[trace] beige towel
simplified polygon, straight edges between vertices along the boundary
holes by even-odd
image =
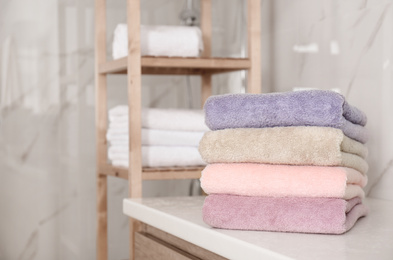
[[[368,150],[364,145],[345,136],[340,129],[325,127],[306,127],[285,127],[263,128],[249,128],[227,129],[207,132],[202,139],[200,143],[199,150],[204,161],[208,163],[240,163],[244,162],[277,164],[300,165],[339,166],[349,167],[355,169],[364,174],[368,171],[368,163],[363,159],[367,156]]]

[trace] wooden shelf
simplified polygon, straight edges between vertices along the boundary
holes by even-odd
[[[190,58],[168,57],[160,57],[144,56],[141,58],[142,68],[142,74],[159,75],[200,75],[205,73],[212,74],[229,72],[249,69],[251,66],[250,60],[245,58]],[[127,57],[106,62],[99,65],[99,74],[123,74],[127,73]]]
[[[201,171],[206,167],[202,166],[192,166],[190,167],[155,167],[157,168],[143,167],[142,170],[142,180],[158,180],[179,179],[199,179],[201,176]],[[107,164],[100,167],[100,174],[127,179],[128,179],[128,169],[123,167],[117,167]]]

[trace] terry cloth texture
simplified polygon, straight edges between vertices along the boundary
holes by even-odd
[[[207,163],[259,163],[278,164],[301,165],[332,166],[340,166],[352,168],[364,174],[368,171],[368,164],[364,159],[367,155],[368,150],[364,145],[345,136],[341,130],[335,128],[325,127],[275,127],[273,128],[255,128],[229,129],[206,132],[200,143],[199,150],[203,160]]]
[[[209,97],[204,106],[206,117],[206,124],[212,130],[217,130],[229,128],[258,128],[288,126],[315,126],[332,127],[340,129],[349,137],[363,143],[367,142],[367,133],[364,127],[367,121],[365,114],[358,109],[348,104],[343,96],[333,91],[319,90],[312,90],[308,91],[304,91],[262,94],[229,94]]]
[[[342,199],[322,198],[298,198],[294,197],[284,198],[258,197],[252,197],[218,194],[213,194],[206,197],[202,211],[204,222],[214,227],[228,229],[252,230],[292,232],[311,233],[336,234],[341,234],[351,229],[357,220],[361,217],[367,215],[368,210],[361,202],[361,198],[354,198],[348,201]]]
[[[210,164],[202,171],[201,186],[207,194],[228,194],[248,196],[283,197],[323,197],[349,199],[356,197],[364,197],[364,192],[362,188],[367,184],[367,177],[359,172],[351,168],[337,167],[304,166],[277,165],[246,163],[229,163],[225,164]]]

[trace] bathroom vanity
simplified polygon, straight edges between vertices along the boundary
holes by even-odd
[[[245,259],[249,260],[256,259],[358,259],[393,259],[393,202],[389,201],[367,198],[364,203],[370,207],[370,214],[366,217],[360,219],[350,231],[342,235],[327,235],[253,231],[224,230],[212,228],[203,222],[201,213],[204,197],[179,197],[177,198],[159,198],[125,199],[123,203],[123,212],[127,215],[136,220],[135,225],[134,239],[135,259]]]

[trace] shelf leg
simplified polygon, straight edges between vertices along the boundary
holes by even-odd
[[[128,38],[128,59],[127,63],[128,85],[129,126],[129,179],[129,198],[140,198],[142,195],[142,166],[141,143],[141,86],[142,82],[141,69],[140,27],[140,0],[127,0]],[[134,243],[135,221],[130,218],[130,259],[135,260]]]
[[[106,260],[108,256],[108,239],[107,220],[108,222],[107,215],[107,176],[103,175],[98,175],[97,178],[97,260]]]
[[[107,157],[106,158],[107,148],[106,137],[105,137],[107,126],[107,90],[106,75],[100,74],[99,71],[99,65],[106,62],[106,0],[95,0],[95,94],[96,138],[97,160],[96,164],[97,170],[96,183],[97,181],[97,213],[97,220],[96,257],[99,260],[108,260],[108,254],[107,207],[107,176],[100,173],[100,169],[101,165],[106,163]]]
[[[200,18],[201,22],[200,28],[201,26],[203,44],[204,49],[202,55],[200,56],[205,57],[210,57],[211,55],[211,46],[212,26],[212,4],[211,0],[202,0],[200,1],[201,7],[201,14]]]
[[[261,93],[262,78],[261,59],[261,4],[261,0],[248,0],[248,56],[251,62],[251,67],[248,71],[248,80],[247,93]]]
[[[203,52],[201,56],[206,58],[211,57],[211,53],[212,21],[212,4],[211,0],[201,0],[200,5],[201,3],[201,26],[202,36],[204,47]],[[201,97],[201,103],[202,108],[207,98],[212,95],[212,74],[202,74]]]
[[[203,109],[204,104],[206,101],[208,97],[212,95],[212,75],[210,74],[203,74],[202,77],[201,95],[201,105]]]
[[[141,71],[141,60],[140,37],[140,0],[128,0],[128,38],[129,44],[128,51],[129,51],[127,64],[128,70],[128,95],[129,117],[129,174],[129,194],[131,198],[139,198],[142,194],[142,167],[141,144],[141,86],[142,82]]]

